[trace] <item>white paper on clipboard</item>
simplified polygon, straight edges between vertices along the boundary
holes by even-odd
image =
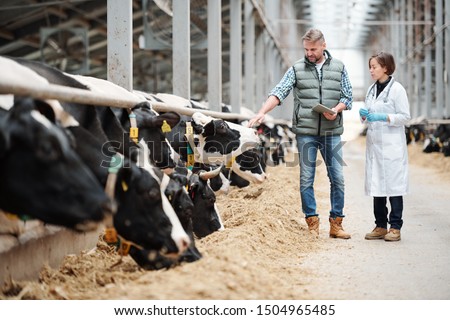
[[[316,106],[312,108],[312,110],[319,113],[323,113],[325,112],[327,113],[336,114],[337,112],[321,104],[317,104]]]

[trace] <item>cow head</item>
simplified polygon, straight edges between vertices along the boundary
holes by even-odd
[[[195,246],[193,227],[193,216],[197,214],[197,210],[194,206],[193,200],[189,196],[187,191],[189,178],[191,172],[184,167],[176,167],[174,172],[171,175],[171,180],[166,190],[166,194],[171,202],[184,229],[191,239],[191,244],[187,250],[181,256],[179,260],[181,262],[185,261],[190,262],[196,261],[200,259],[202,255]]]
[[[228,169],[225,168],[227,167],[221,166],[222,168],[218,175],[210,178],[209,181],[209,185],[213,191],[217,194],[228,194],[230,185],[230,180],[228,179],[229,173]],[[203,163],[195,163],[195,168],[192,170],[197,171],[203,170],[206,171],[210,171],[214,170],[218,168],[218,166],[202,164]]]
[[[166,131],[176,126],[180,120],[180,116],[173,112],[168,112],[160,115],[151,109],[148,102],[141,102],[132,109],[136,117],[137,126],[139,129],[139,139],[143,139],[147,145],[150,151],[150,161],[157,167],[162,169],[167,168],[174,168],[175,164],[173,160],[174,157],[170,146],[165,137]],[[122,123],[126,130],[130,131],[130,122],[126,119],[122,119]]]
[[[247,150],[240,154],[232,161],[231,170],[239,176],[244,179],[250,182],[255,183],[261,183],[265,181],[266,177],[263,166],[263,158],[260,150],[255,148]]]
[[[147,170],[138,167],[132,162],[126,160],[124,167],[118,172],[117,181],[115,189],[115,199],[118,204],[117,214],[114,217],[114,226],[118,233],[120,235],[127,240],[137,244],[146,249],[151,249],[162,252],[164,254],[179,253],[178,246],[172,238],[172,223],[166,211],[166,204],[163,199],[158,179],[152,176]]]
[[[201,258],[201,254],[195,246],[193,230],[192,219],[194,209],[194,205],[185,188],[187,181],[185,174],[177,172],[173,172],[170,177],[171,178],[165,190],[165,194],[170,202],[176,213],[184,229],[190,237],[191,243],[185,252],[183,252],[178,258],[169,258],[164,256],[153,250],[136,250],[130,251],[130,254],[137,264],[142,268],[148,270],[156,270],[173,267],[184,261],[189,262],[193,262],[198,260]]]
[[[0,184],[0,208],[15,214],[32,216],[50,224],[62,225],[80,231],[96,229],[96,223],[104,219],[104,213],[111,210],[110,202],[99,183],[71,147],[70,141],[63,130],[52,123],[36,110],[46,108],[48,113],[52,109],[45,102],[28,99],[17,99],[14,105],[6,115],[1,118],[0,151],[0,171],[1,175]]]
[[[212,171],[207,172],[202,170],[196,173],[192,174],[189,180],[189,194],[194,204],[193,225],[194,234],[198,237],[204,237],[216,231],[224,229],[216,204],[216,198],[213,190],[209,187],[208,182],[209,179],[219,174],[221,167],[220,167]]]
[[[249,128],[222,120],[218,120],[196,111],[192,117],[193,125],[198,141],[196,145],[198,152],[195,154],[197,162],[209,164],[218,164],[226,162],[230,156],[237,156],[247,149],[257,147],[259,143],[259,139],[254,129]]]

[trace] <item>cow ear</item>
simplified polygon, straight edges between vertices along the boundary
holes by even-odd
[[[201,125],[197,124],[194,122],[192,122],[192,126],[194,130],[194,133],[197,134],[202,134],[204,130],[204,127]]]
[[[172,127],[176,126],[180,121],[181,118],[180,115],[174,112],[167,112],[163,114],[159,116],[157,116],[161,118],[161,123],[164,120]]]
[[[35,102],[36,109],[42,114],[50,121],[55,124],[56,118],[53,108],[47,103],[41,100],[37,100],[33,101]]]
[[[145,101],[141,102],[135,105],[132,109],[132,110],[141,108],[146,109],[151,109],[150,103],[148,101]]]
[[[204,126],[203,130],[202,135],[206,137],[210,136],[214,136],[216,134],[215,121],[211,121],[205,125]]]
[[[182,185],[182,186],[186,186],[188,182],[187,176],[176,172],[173,172],[169,175],[172,180],[176,181]]]

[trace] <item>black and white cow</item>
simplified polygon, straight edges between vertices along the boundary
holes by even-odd
[[[107,197],[98,181],[75,152],[71,141],[65,132],[42,115],[38,110],[46,110],[51,113],[52,109],[45,102],[28,98],[17,99],[14,105],[6,111],[0,107],[0,121],[0,208],[5,211],[19,215],[25,215],[39,219],[50,224],[60,225],[80,231],[92,230],[97,227],[97,223],[103,220],[105,213],[112,214],[111,202]]]
[[[205,237],[213,233],[213,232],[223,230],[224,226],[219,213],[216,203],[216,196],[209,184],[209,180],[213,178],[219,174],[221,167],[211,171],[200,170],[192,174],[189,178],[189,184],[188,192],[194,204],[193,223],[193,230],[195,235],[200,238]]]
[[[129,254],[141,267],[147,270],[158,270],[164,268],[171,268],[183,262],[193,262],[198,260],[203,256],[195,246],[194,234],[199,238],[204,237],[216,231],[223,229],[223,225],[219,215],[215,202],[215,195],[208,184],[209,179],[219,174],[220,168],[212,172],[201,171],[197,173],[192,173],[185,167],[178,166],[172,174],[165,190],[166,195],[176,212],[184,229],[188,234],[191,240],[190,244],[186,251],[179,256],[174,258],[165,256],[154,250],[139,249],[135,247],[130,248]]]
[[[202,256],[201,254],[195,246],[195,242],[193,230],[193,224],[192,219],[194,212],[194,203],[187,193],[185,186],[187,186],[187,178],[184,173],[179,173],[175,171],[170,174],[171,178],[165,190],[165,194],[175,210],[185,231],[186,231],[190,238],[191,242],[187,250],[176,259],[166,257],[152,250],[130,250],[130,255],[139,265],[141,267],[147,270],[158,270],[164,268],[171,268],[183,262],[193,262],[199,260]]]
[[[423,152],[427,153],[436,152],[443,152],[445,156],[450,156],[450,124],[439,124],[432,134],[429,134],[427,138],[425,138],[423,148]]]
[[[409,144],[414,141],[415,142],[424,141],[426,136],[425,124],[411,124],[405,127],[406,143]]]

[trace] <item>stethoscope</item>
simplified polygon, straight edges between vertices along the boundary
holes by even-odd
[[[384,104],[388,102],[389,91],[390,92],[392,86],[395,81],[393,77],[392,77],[389,84],[388,85],[383,91],[386,91],[386,94],[383,100]],[[372,95],[372,99],[376,98],[375,97],[376,91],[375,89],[376,85],[377,82],[375,82],[370,88],[366,96],[365,101],[368,101],[369,96]]]

